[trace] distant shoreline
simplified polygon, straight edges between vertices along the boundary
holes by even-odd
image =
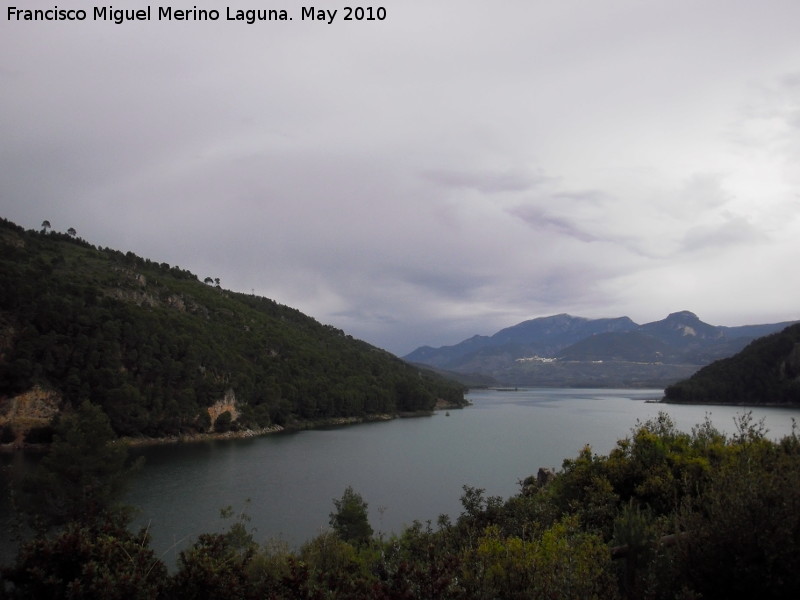
[[[297,421],[285,426],[277,425],[256,429],[247,429],[236,431],[199,433],[159,438],[131,437],[118,438],[115,442],[134,447],[214,441],[219,440],[249,439],[277,433],[287,433],[367,423],[390,421],[399,418],[411,418],[433,416],[437,411],[455,409],[464,407],[454,404],[438,405],[432,411],[426,411],[403,412],[392,414],[387,413],[361,416],[329,418],[317,421]]]
[[[657,402],[664,404],[674,405],[709,406],[728,406],[758,408],[766,407],[767,408],[792,408],[790,409],[800,408],[800,403],[771,403],[767,402],[761,403],[714,402],[710,401],[700,402],[691,402],[671,401],[666,399],[666,397]]]
[[[135,437],[125,436],[115,439],[112,443],[133,447],[140,447],[224,440],[247,439],[273,434],[318,429],[392,420],[399,418],[411,418],[431,416],[440,411],[460,409],[471,404],[466,400],[462,403],[455,403],[439,400],[432,410],[398,412],[393,414],[385,413],[360,416],[328,418],[316,421],[294,421],[284,426],[276,425],[254,429],[245,429],[223,432],[208,432],[160,437]],[[21,443],[16,441],[0,445],[0,453],[29,452],[45,452],[50,445],[43,443]]]

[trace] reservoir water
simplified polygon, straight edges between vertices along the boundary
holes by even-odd
[[[517,391],[482,390],[469,392],[470,407],[432,416],[293,433],[274,434],[252,439],[176,444],[136,449],[134,453],[146,457],[145,467],[136,475],[126,501],[140,509],[135,524],[151,526],[154,548],[169,564],[201,532],[221,531],[230,524],[219,517],[220,508],[230,506],[249,515],[256,540],[281,539],[295,548],[326,528],[333,503],[349,484],[366,499],[375,532],[397,533],[415,520],[436,520],[441,513],[458,516],[463,485],[484,488],[487,494],[508,497],[518,491],[518,482],[543,466],[559,468],[565,458],[573,458],[586,443],[597,453],[605,454],[637,424],[665,410],[680,429],[688,432],[708,415],[718,428],[729,433],[735,432],[734,417],[752,409],[739,407],[666,405],[649,402],[661,398],[662,390],[565,389],[521,389]],[[792,432],[792,419],[800,418],[800,409],[752,408],[755,419],[763,418],[771,438],[778,439]]]

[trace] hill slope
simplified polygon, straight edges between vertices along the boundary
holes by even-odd
[[[678,403],[769,405],[800,405],[800,323],[773,334],[757,339],[736,355],[715,362],[702,368],[690,378],[670,386],[665,391],[664,401]]]
[[[227,291],[203,282],[187,271],[110,249],[99,249],[66,234],[30,232],[2,219],[0,229],[0,419],[10,420],[24,412],[40,423],[62,409],[87,399],[105,409],[117,434],[159,436],[208,430],[219,415],[230,414],[233,427],[262,427],[295,421],[431,410],[438,399],[462,403],[464,387],[404,362],[392,355],[292,309],[265,298]],[[229,420],[225,415],[216,428],[227,428]],[[6,429],[3,442],[11,435]]]

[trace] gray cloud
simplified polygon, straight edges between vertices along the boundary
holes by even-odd
[[[686,0],[510,3],[409,1],[389,3],[387,21],[366,23],[182,23],[18,23],[0,22],[0,216],[33,228],[46,218],[60,231],[74,226],[83,238],[219,278],[226,287],[269,296],[402,355],[419,345],[452,343],[536,316],[564,312],[592,316],[628,315],[639,321],[653,320],[685,307],[720,325],[796,318],[800,284],[784,275],[796,266],[800,180],[797,106],[800,3],[775,0],[769,10],[746,0],[711,0],[699,8]],[[37,0],[30,7],[53,7]]]
[[[683,248],[688,251],[709,250],[716,252],[724,252],[726,247],[733,246],[746,246],[761,242],[768,241],[768,237],[751,224],[747,219],[739,216],[728,215],[724,222],[708,226],[700,226],[692,227],[687,231],[683,241]]]
[[[428,180],[446,187],[461,188],[471,188],[481,192],[489,194],[499,192],[519,192],[529,190],[547,181],[546,177],[539,175],[531,176],[523,173],[507,172],[482,172],[445,170],[426,171],[423,175]]]
[[[517,217],[534,229],[539,230],[548,230],[556,233],[565,235],[587,243],[597,241],[598,237],[578,227],[568,219],[550,214],[546,210],[536,206],[527,205],[529,206],[521,206],[510,209],[509,213]]]

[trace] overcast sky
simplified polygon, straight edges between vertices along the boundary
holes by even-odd
[[[441,346],[537,317],[565,312],[590,318],[626,315],[642,324],[686,308],[716,326],[800,320],[800,3],[796,0],[384,0],[385,21],[344,22],[343,3],[318,1],[313,7],[339,10],[332,24],[301,19],[301,3],[251,1],[153,3],[151,22],[93,22],[90,1],[62,0],[57,7],[87,9],[85,22],[9,21],[8,6],[52,8],[55,2],[4,1],[0,24],[0,215],[30,229],[47,219],[57,231],[72,227],[86,240],[219,278],[224,288],[267,296],[402,356],[420,345]],[[222,11],[218,22],[158,22],[157,6],[216,8]],[[292,22],[226,22],[225,7],[286,9]],[[146,1],[115,1],[114,8],[146,7]]]

